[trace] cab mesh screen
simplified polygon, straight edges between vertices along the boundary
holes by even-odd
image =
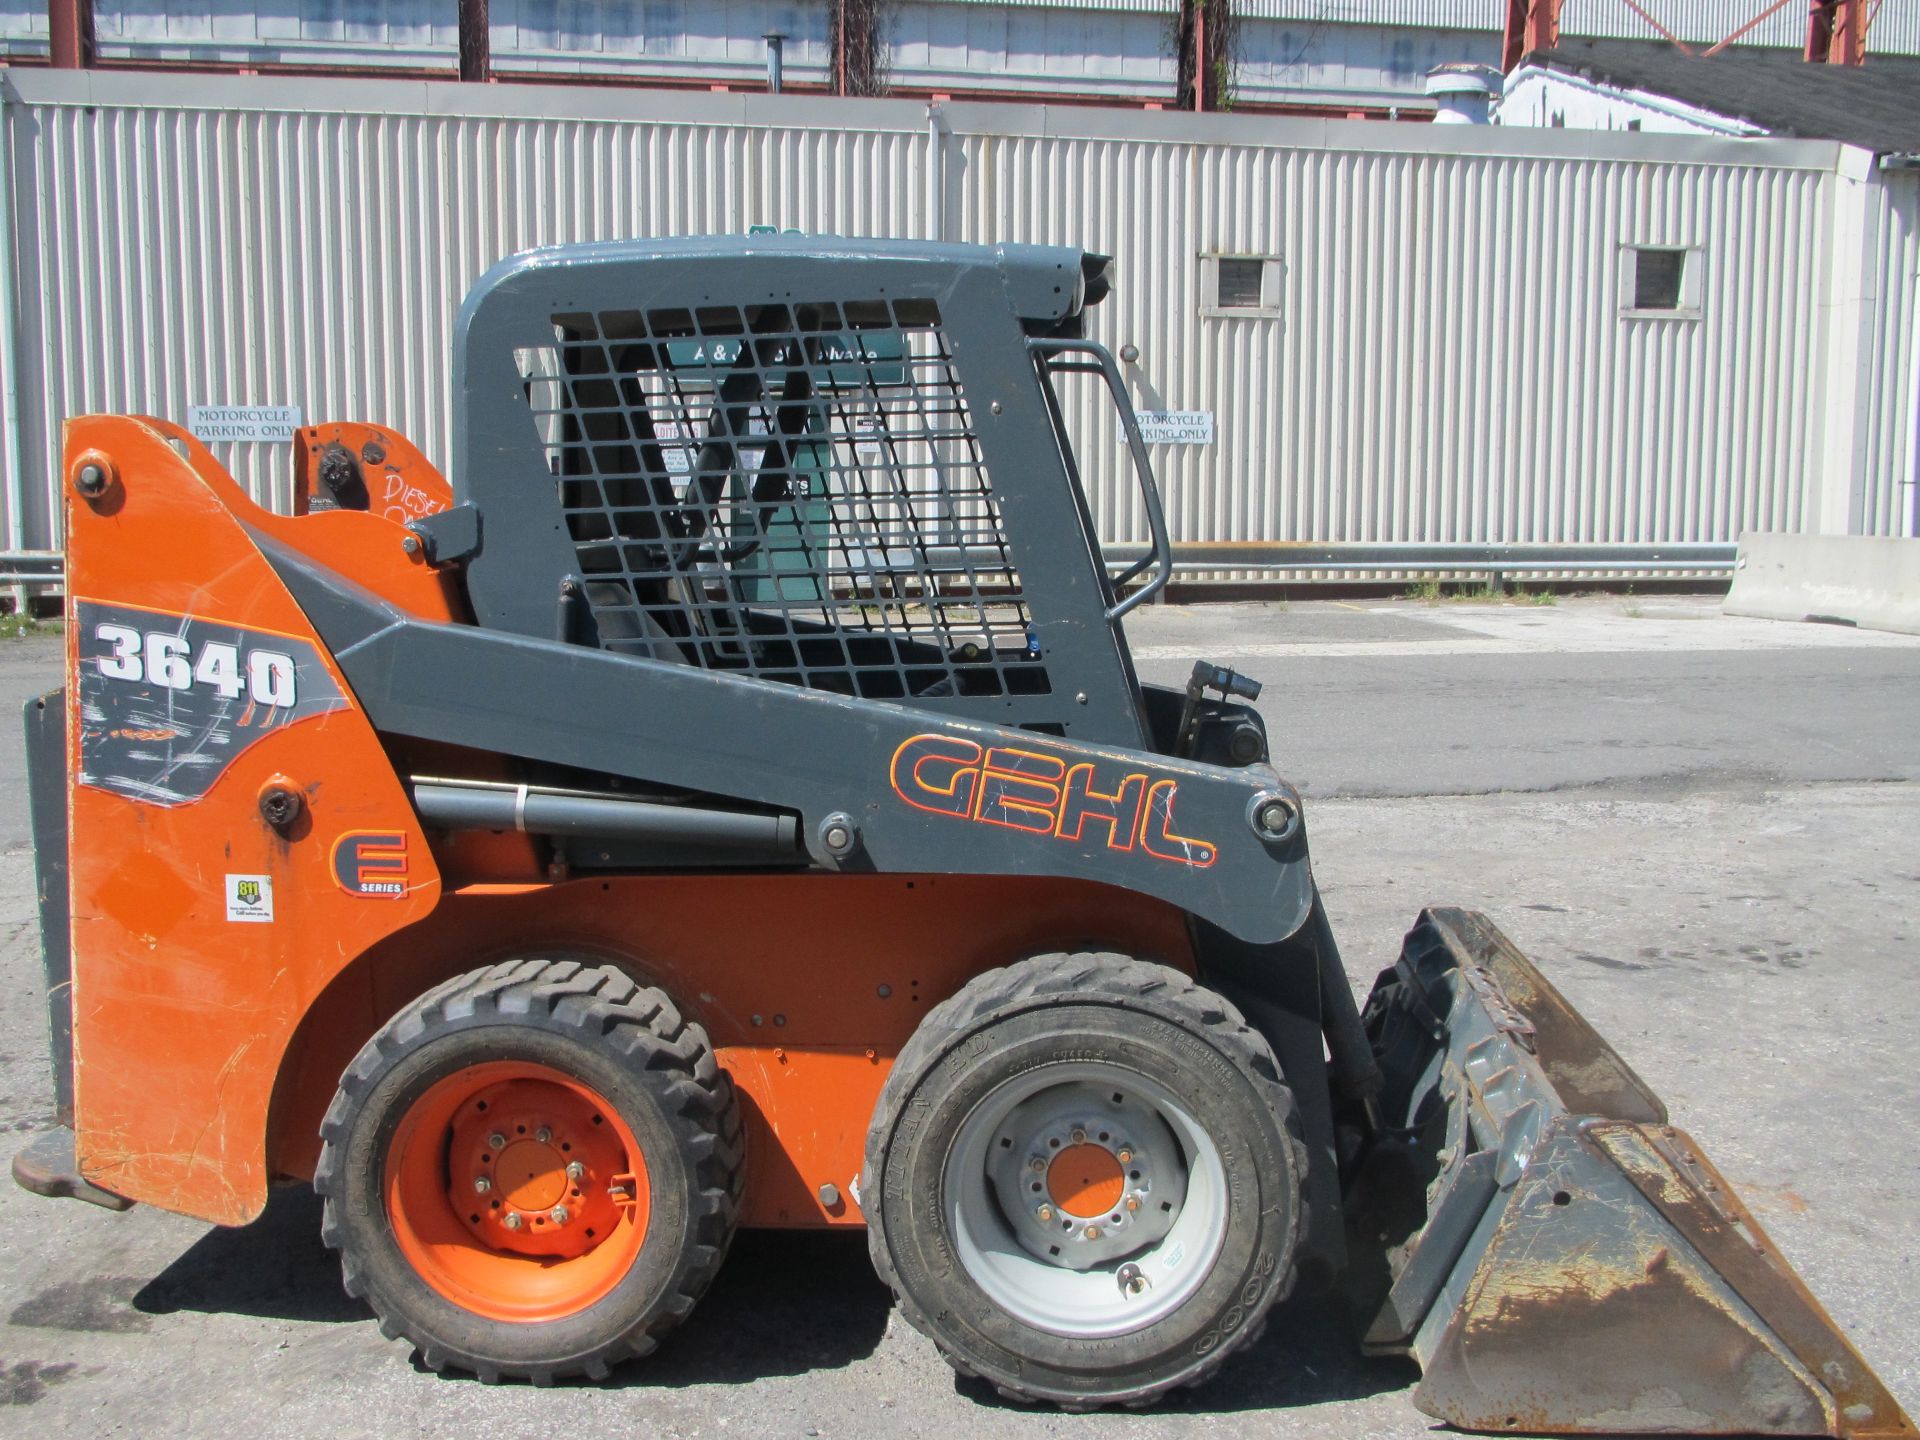
[[[929,301],[878,301],[556,314],[553,344],[516,352],[527,403],[557,486],[598,644],[605,648],[873,698],[1045,693],[1047,681],[962,387],[935,306]]]

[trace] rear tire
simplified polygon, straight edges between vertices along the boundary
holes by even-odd
[[[1268,1045],[1227,1001],[1170,968],[1111,954],[1048,955],[982,975],[929,1014],[895,1063],[876,1107],[861,1184],[872,1258],[910,1324],[929,1336],[959,1372],[984,1378],[1006,1396],[1082,1409],[1115,1403],[1138,1405],[1208,1378],[1230,1353],[1256,1336],[1272,1303],[1291,1289],[1305,1218],[1306,1155],[1292,1098]]]
[[[501,963],[449,980],[399,1013],[370,1040],[347,1071],[322,1127],[323,1149],[313,1184],[324,1199],[323,1240],[341,1254],[345,1289],[374,1308],[386,1336],[410,1340],[429,1369],[466,1369],[484,1380],[604,1377],[615,1362],[646,1353],[690,1312],[715,1275],[733,1234],[740,1192],[742,1145],[736,1100],[701,1027],[684,1020],[663,992],[638,986],[617,970],[565,960],[527,959]]]

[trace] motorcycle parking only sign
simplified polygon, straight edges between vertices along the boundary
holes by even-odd
[[[303,422],[300,406],[274,405],[198,405],[189,407],[189,431],[204,443],[227,442],[279,442],[289,440]]]
[[[1143,440],[1148,444],[1211,445],[1215,443],[1215,413],[1210,411],[1140,411],[1136,413]]]

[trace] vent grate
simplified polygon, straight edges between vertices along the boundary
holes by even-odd
[[[1259,310],[1262,306],[1262,289],[1266,263],[1263,259],[1222,257],[1217,260],[1217,306],[1221,309]]]
[[[607,311],[554,315],[554,343],[516,352],[527,402],[555,480],[598,643],[605,648],[876,699],[1047,693],[1049,685],[964,392],[935,306],[927,300],[881,300]]]
[[[1686,251],[1677,249],[1642,247],[1635,251],[1633,309],[1645,311],[1675,310],[1681,308]]]

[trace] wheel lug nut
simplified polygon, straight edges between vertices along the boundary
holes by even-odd
[[[567,1223],[570,1217],[569,1210],[563,1205],[553,1207],[548,1216],[555,1225],[563,1225]]]
[[[473,1182],[473,1188],[476,1193],[485,1194],[491,1190],[491,1181],[485,1176],[476,1176]]]
[[[566,1169],[566,1175],[569,1180],[577,1183],[584,1178],[586,1172],[583,1163],[577,1160],[570,1163]]]
[[[546,1144],[551,1142],[552,1136],[552,1132],[550,1128],[545,1126],[540,1126],[536,1132],[535,1138],[539,1143]]]
[[[1122,1147],[1117,1153],[1117,1160],[1123,1165],[1131,1164],[1133,1159],[1133,1153],[1129,1147]]]
[[[499,1132],[493,1132],[488,1139],[489,1147],[495,1151],[503,1150],[507,1142],[504,1135]]]
[[[1036,1155],[1029,1160],[1029,1169],[1036,1174],[1043,1173],[1047,1167],[1047,1163],[1044,1157]]]
[[[1043,1204],[1038,1207],[1036,1212],[1037,1218],[1043,1223],[1050,1223],[1054,1217],[1054,1212],[1051,1206]]]
[[[1137,1193],[1126,1196],[1125,1207],[1129,1212],[1134,1212],[1139,1210],[1141,1203],[1141,1197]]]
[[[518,1212],[508,1212],[503,1219],[504,1226],[511,1231],[517,1231],[521,1229],[524,1223],[523,1218]]]
[[[1075,1127],[1070,1131],[1070,1139],[1073,1144],[1078,1145],[1086,1143],[1087,1133],[1083,1128]]]
[[[1083,1232],[1086,1239],[1091,1240],[1096,1240],[1100,1238],[1102,1234],[1101,1226],[1096,1225],[1088,1225]]]

